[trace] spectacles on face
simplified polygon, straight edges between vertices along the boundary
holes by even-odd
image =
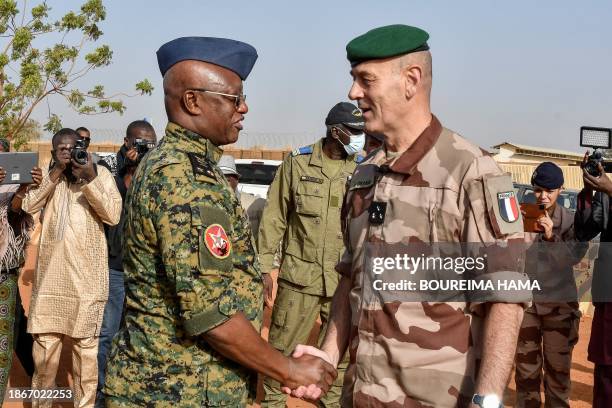
[[[243,92],[237,95],[224,93],[197,88],[192,88],[188,90],[218,95],[219,95],[234,99],[235,104],[235,108],[238,109],[241,105],[242,103],[246,101],[246,96]]]

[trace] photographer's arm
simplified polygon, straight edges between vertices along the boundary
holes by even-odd
[[[574,224],[575,236],[580,241],[589,241],[599,234],[605,227],[607,216],[609,209],[610,194],[612,194],[612,181],[604,171],[600,163],[599,168],[601,176],[596,177],[591,175],[583,169],[583,179],[584,187],[578,196],[577,209],[575,216]],[[593,191],[597,192],[593,197]]]
[[[57,165],[52,168],[52,170],[43,176],[41,182],[37,186],[33,186],[25,195],[22,200],[21,205],[22,210],[29,214],[33,214],[41,210],[45,205],[50,195],[52,195],[60,179],[63,169]]]
[[[98,175],[90,182],[84,185],[81,189],[83,194],[94,211],[101,219],[105,223],[111,225],[115,225],[119,222],[122,209],[122,199],[115,182],[109,171],[101,167],[98,170]]]

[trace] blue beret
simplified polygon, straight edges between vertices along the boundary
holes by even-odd
[[[158,63],[162,76],[175,64],[181,61],[188,60],[196,60],[211,63],[228,69],[236,73],[243,81],[247,78],[253,67],[258,56],[255,48],[248,44],[238,41],[224,38],[204,37],[181,37],[168,42],[161,46],[157,52]]]
[[[536,185],[542,187],[546,189],[557,189],[563,186],[564,182],[564,178],[563,173],[560,167],[555,164],[551,162],[543,162],[535,169],[531,179],[531,184]]]

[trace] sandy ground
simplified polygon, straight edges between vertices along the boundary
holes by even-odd
[[[574,350],[571,375],[572,379],[571,408],[586,408],[592,406],[593,364],[587,361],[587,349],[591,326],[591,317],[582,317],[580,327],[580,339]],[[19,281],[20,292],[24,303],[24,307],[27,313],[29,305],[33,275],[36,261],[36,247],[39,239],[35,234],[28,248],[26,262]],[[57,377],[57,383],[59,387],[71,386],[72,380],[70,373],[71,366],[70,341],[66,340],[62,351],[60,368]],[[29,380],[17,358],[14,358],[13,367],[10,374],[9,387],[29,387]],[[507,407],[513,406],[515,398],[515,392],[514,379],[512,378],[506,391],[504,401]],[[314,407],[314,405],[295,399],[289,399],[288,407],[293,408]],[[271,311],[266,308],[264,326],[262,334],[267,339]],[[5,402],[2,407],[31,407],[30,403],[14,402]],[[317,338],[318,329],[316,326],[311,334],[312,342]],[[70,403],[54,404],[54,407],[71,407]],[[258,395],[261,400],[261,385]],[[253,407],[259,407],[258,403]]]

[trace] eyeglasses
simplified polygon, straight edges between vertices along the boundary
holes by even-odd
[[[224,96],[229,98],[233,98],[235,101],[235,107],[237,110],[246,99],[246,95],[242,93],[241,93],[237,95],[224,93],[196,88],[192,88],[188,90],[206,93]]]

